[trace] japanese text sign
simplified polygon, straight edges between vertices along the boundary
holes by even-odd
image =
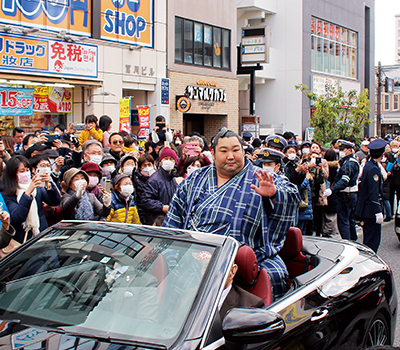
[[[0,88],[0,116],[29,116],[33,114],[33,99],[34,91],[33,89],[15,88]]]
[[[131,133],[131,129],[130,116],[131,113],[130,108],[130,104],[131,100],[128,98],[124,98],[119,100],[119,122],[120,120],[119,127],[119,131],[125,131],[129,133]]]
[[[35,87],[34,96],[34,103],[33,108],[35,112],[65,113],[72,113],[73,100],[72,99],[72,89],[68,89],[61,87],[48,87]]]
[[[97,46],[44,39],[37,39],[15,35],[0,34],[0,68],[5,68],[11,70],[48,73],[65,75],[93,77],[97,77],[97,61],[98,57],[97,50]]]
[[[150,107],[148,106],[141,106],[143,107],[138,107],[138,111],[139,125],[140,128],[150,128]]]
[[[153,47],[154,43],[154,0],[101,0],[101,38],[103,39],[148,47]]]
[[[56,31],[65,30],[70,33],[89,36],[91,32],[91,21],[90,10],[92,6],[92,0],[56,0],[1,0],[0,14],[1,22],[16,25],[23,25],[48,30]]]

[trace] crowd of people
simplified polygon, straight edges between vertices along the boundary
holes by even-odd
[[[68,126],[58,125],[51,131],[41,130],[28,135],[19,127],[14,128],[12,139],[4,137],[0,142],[0,160],[1,190],[3,210],[9,213],[15,240],[21,243],[61,220],[95,220],[174,227],[230,235],[253,247],[261,267],[268,269],[277,297],[286,291],[286,268],[277,255],[283,244],[289,226],[297,226],[303,234],[330,237],[338,233],[344,239],[357,240],[356,224],[368,227],[368,233],[364,233],[364,242],[377,252],[379,246],[381,222],[392,220],[397,207],[394,201],[400,190],[399,139],[365,139],[357,146],[355,140],[334,140],[329,144],[322,145],[315,141],[303,141],[291,132],[269,136],[264,139],[255,138],[247,131],[241,136],[224,128],[211,140],[195,132],[187,136],[169,128],[163,116],[156,116],[155,127],[148,140],[141,141],[127,132],[110,132],[113,120],[108,116],[88,115],[85,120],[85,129],[78,134],[73,123]]]

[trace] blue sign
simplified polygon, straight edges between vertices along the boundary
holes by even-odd
[[[168,105],[169,103],[169,79],[165,78],[161,79],[161,104],[165,104]]]
[[[0,88],[0,116],[33,116],[33,111],[34,89],[18,88]]]

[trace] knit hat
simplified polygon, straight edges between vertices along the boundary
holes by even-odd
[[[96,172],[99,177],[102,177],[102,173],[98,165],[92,162],[87,162],[82,165],[81,170],[85,171],[86,173],[91,172]]]
[[[83,174],[83,175],[88,183],[89,182],[89,178],[86,172],[81,170],[77,168],[71,168],[65,172],[63,176],[63,179],[66,184],[67,188],[68,189],[70,185],[72,178],[79,173]]]
[[[93,144],[97,144],[98,145],[103,149],[103,146],[98,140],[92,139],[85,141],[82,146],[82,149],[85,150],[87,149],[87,147]]]
[[[107,153],[103,156],[101,163],[100,161],[100,166],[103,166],[103,162],[104,163],[108,161],[112,161],[116,166],[118,162],[111,154]]]
[[[159,161],[160,163],[162,159],[169,156],[170,157],[172,157],[175,161],[176,164],[177,162],[177,156],[175,151],[168,147],[165,147],[162,151],[160,155],[159,156]]]
[[[122,179],[126,178],[129,178],[129,175],[123,174],[117,174],[112,180],[113,189]]]

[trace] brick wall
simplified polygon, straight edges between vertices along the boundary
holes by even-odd
[[[233,131],[239,132],[238,103],[238,79],[225,78],[169,71],[168,76],[170,80],[170,128],[183,130],[183,114],[176,109],[176,95],[184,95],[187,86],[203,86],[196,83],[199,81],[216,82],[216,88],[225,90],[227,97],[226,102],[214,101],[207,101],[191,100],[191,107],[188,113],[193,114],[201,114],[205,115],[204,122],[204,131],[205,135],[208,140],[217,133],[220,128],[224,126]],[[210,108],[205,108],[198,102],[214,102],[214,106],[206,106]]]

